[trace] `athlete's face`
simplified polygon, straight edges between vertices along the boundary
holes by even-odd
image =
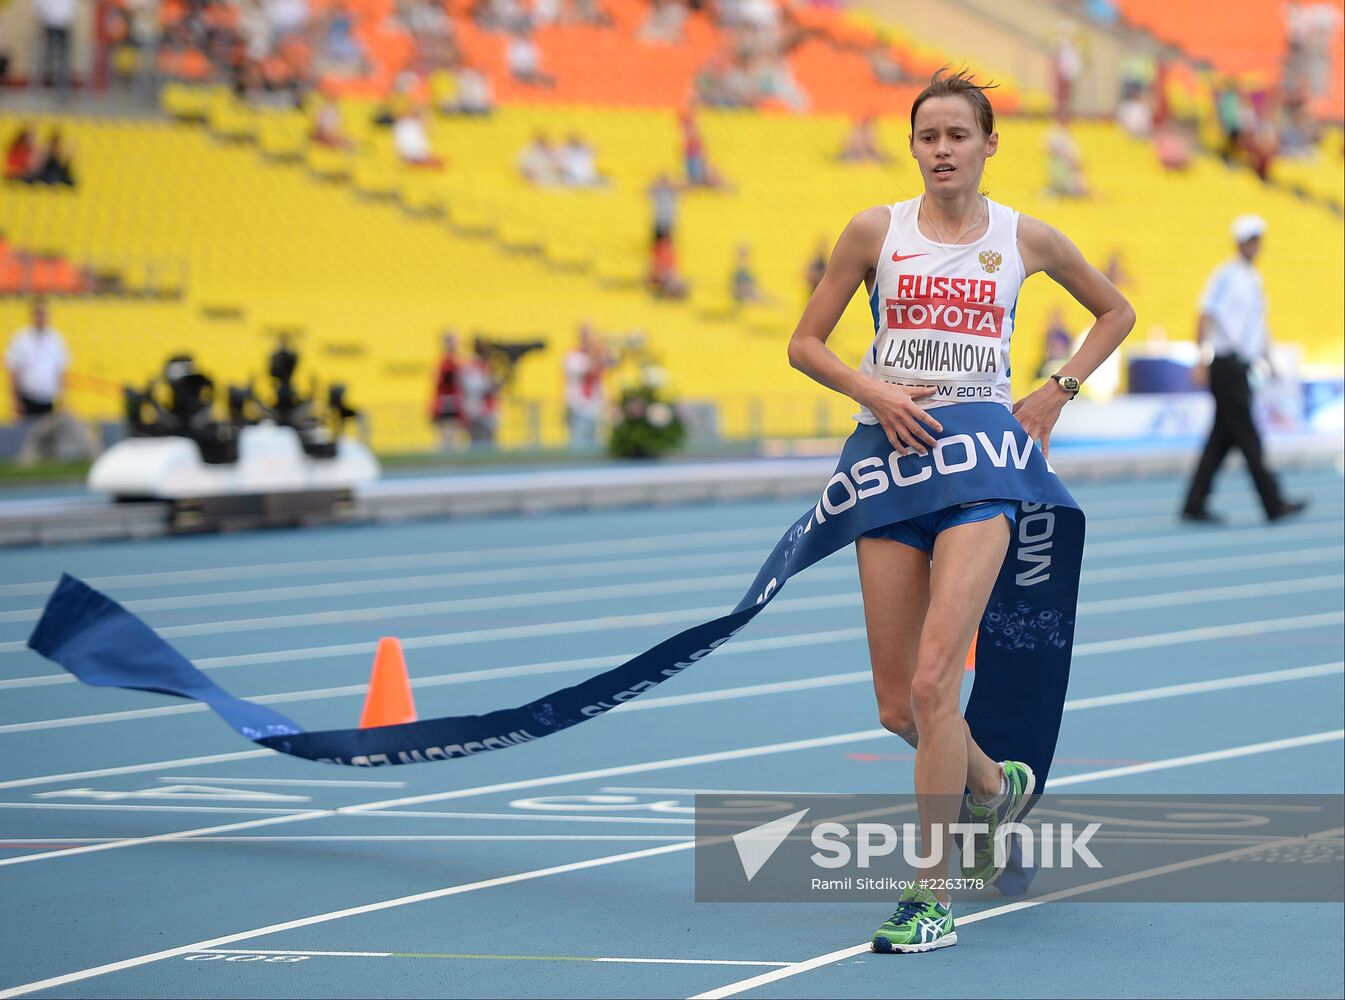
[[[971,103],[963,96],[930,97],[918,109],[910,142],[911,152],[919,164],[927,191],[951,194],[975,191],[979,186],[986,159],[995,154],[998,146],[998,133],[987,135],[981,130]]]

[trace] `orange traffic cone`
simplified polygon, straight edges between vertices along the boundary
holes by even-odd
[[[417,716],[402,648],[398,639],[393,637],[381,637],[377,648],[367,696],[359,724],[360,728],[366,728],[398,724],[417,721]]]
[[[971,645],[968,651],[965,663],[965,671],[975,671],[975,665],[977,638],[977,634],[974,634]]]

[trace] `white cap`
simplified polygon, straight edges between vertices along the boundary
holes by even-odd
[[[1246,214],[1235,219],[1232,226],[1232,234],[1235,240],[1239,245],[1253,238],[1263,235],[1266,230],[1266,221],[1256,214]]]

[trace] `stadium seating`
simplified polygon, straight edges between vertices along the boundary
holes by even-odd
[[[560,357],[584,319],[611,333],[644,332],[682,397],[715,404],[723,434],[810,434],[841,430],[854,407],[789,369],[783,346],[805,300],[802,268],[819,240],[829,245],[855,210],[919,193],[919,175],[905,151],[905,107],[883,108],[878,139],[895,158],[890,166],[842,165],[833,159],[849,125],[845,116],[704,112],[700,118],[710,159],[732,186],[728,191],[696,190],[683,194],[676,244],[693,292],[686,302],[655,301],[640,287],[648,252],[649,209],[645,188],[659,173],[681,176],[679,128],[672,108],[581,104],[504,106],[487,119],[439,118],[431,124],[434,144],[450,166],[440,174],[398,165],[386,133],[370,125],[374,99],[347,97],[341,110],[360,150],[351,154],[307,146],[304,113],[251,110],[221,92],[168,89],[164,104],[190,122],[156,123],[65,117],[60,122],[78,152],[79,188],[73,192],[11,184],[0,201],[0,227],[9,245],[58,253],[74,263],[117,261],[134,295],[112,299],[71,296],[56,303],[53,322],[69,337],[77,361],[71,401],[88,415],[115,417],[121,382],[143,383],[172,351],[189,350],[221,381],[259,380],[275,331],[301,330],[302,375],[351,383],[351,398],[373,416],[374,443],[385,451],[423,448],[435,440],[425,418],[440,330],[548,340],[549,350],[523,360],[500,438],[504,444],[558,444],[562,438]],[[1150,148],[1104,122],[1074,126],[1094,199],[1057,201],[1045,195],[1045,123],[1004,118],[1000,154],[990,163],[984,185],[991,196],[1060,226],[1095,262],[1121,256],[1140,321],[1133,338],[1189,339],[1204,277],[1231,250],[1227,223],[1239,212],[1258,211],[1271,222],[1264,262],[1275,336],[1303,344],[1307,361],[1339,366],[1342,355],[1342,226],[1338,215],[1202,157],[1181,175],[1163,171]],[[542,127],[558,138],[577,131],[596,145],[608,186],[596,190],[534,189],[515,170],[519,150]],[[1047,318],[1055,305],[1081,330],[1088,316],[1062,292],[1040,276],[1030,283],[1018,310],[1014,373],[1018,391],[1032,386]],[[739,244],[747,244],[771,304],[733,308],[728,277]],[[867,306],[857,295],[832,340],[842,357],[857,359],[872,333]],[[24,320],[24,301],[0,298],[0,330],[12,331]],[[18,118],[0,115],[0,138],[19,126]]]
[[[1120,6],[1127,20],[1150,31],[1157,37],[1212,65],[1222,73],[1257,76],[1264,82],[1278,80],[1287,47],[1285,9],[1289,4],[1265,3],[1236,4],[1236,16],[1230,16],[1230,5],[1222,0],[1121,0]],[[1342,81],[1345,77],[1342,35],[1338,28],[1332,43],[1329,83],[1326,95],[1315,110],[1321,116],[1337,122],[1345,115],[1345,97],[1342,93]],[[1343,0],[1329,0],[1344,11]]]

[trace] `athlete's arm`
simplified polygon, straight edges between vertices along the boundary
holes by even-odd
[[[1056,228],[1024,215],[1019,222],[1018,241],[1027,276],[1042,270],[1095,316],[1095,321],[1077,352],[1059,369],[1058,374],[1076,376],[1082,381],[1091,375],[1121,344],[1135,324],[1135,313],[1127,300],[1104,274],[1086,260],[1076,246]],[[1029,435],[1037,441],[1044,454],[1049,453],[1049,437],[1061,410],[1070,397],[1053,380],[1014,404],[1013,411]]]
[[[792,366],[826,387],[842,393],[870,409],[885,431],[893,447],[905,452],[910,448],[921,454],[935,443],[925,425],[937,431],[943,428],[913,401],[935,393],[934,387],[908,389],[867,377],[847,365],[825,344],[859,285],[865,281],[880,254],[890,220],[890,210],[882,205],[857,214],[843,231],[827,263],[823,277],[813,293],[789,342],[788,355]]]

